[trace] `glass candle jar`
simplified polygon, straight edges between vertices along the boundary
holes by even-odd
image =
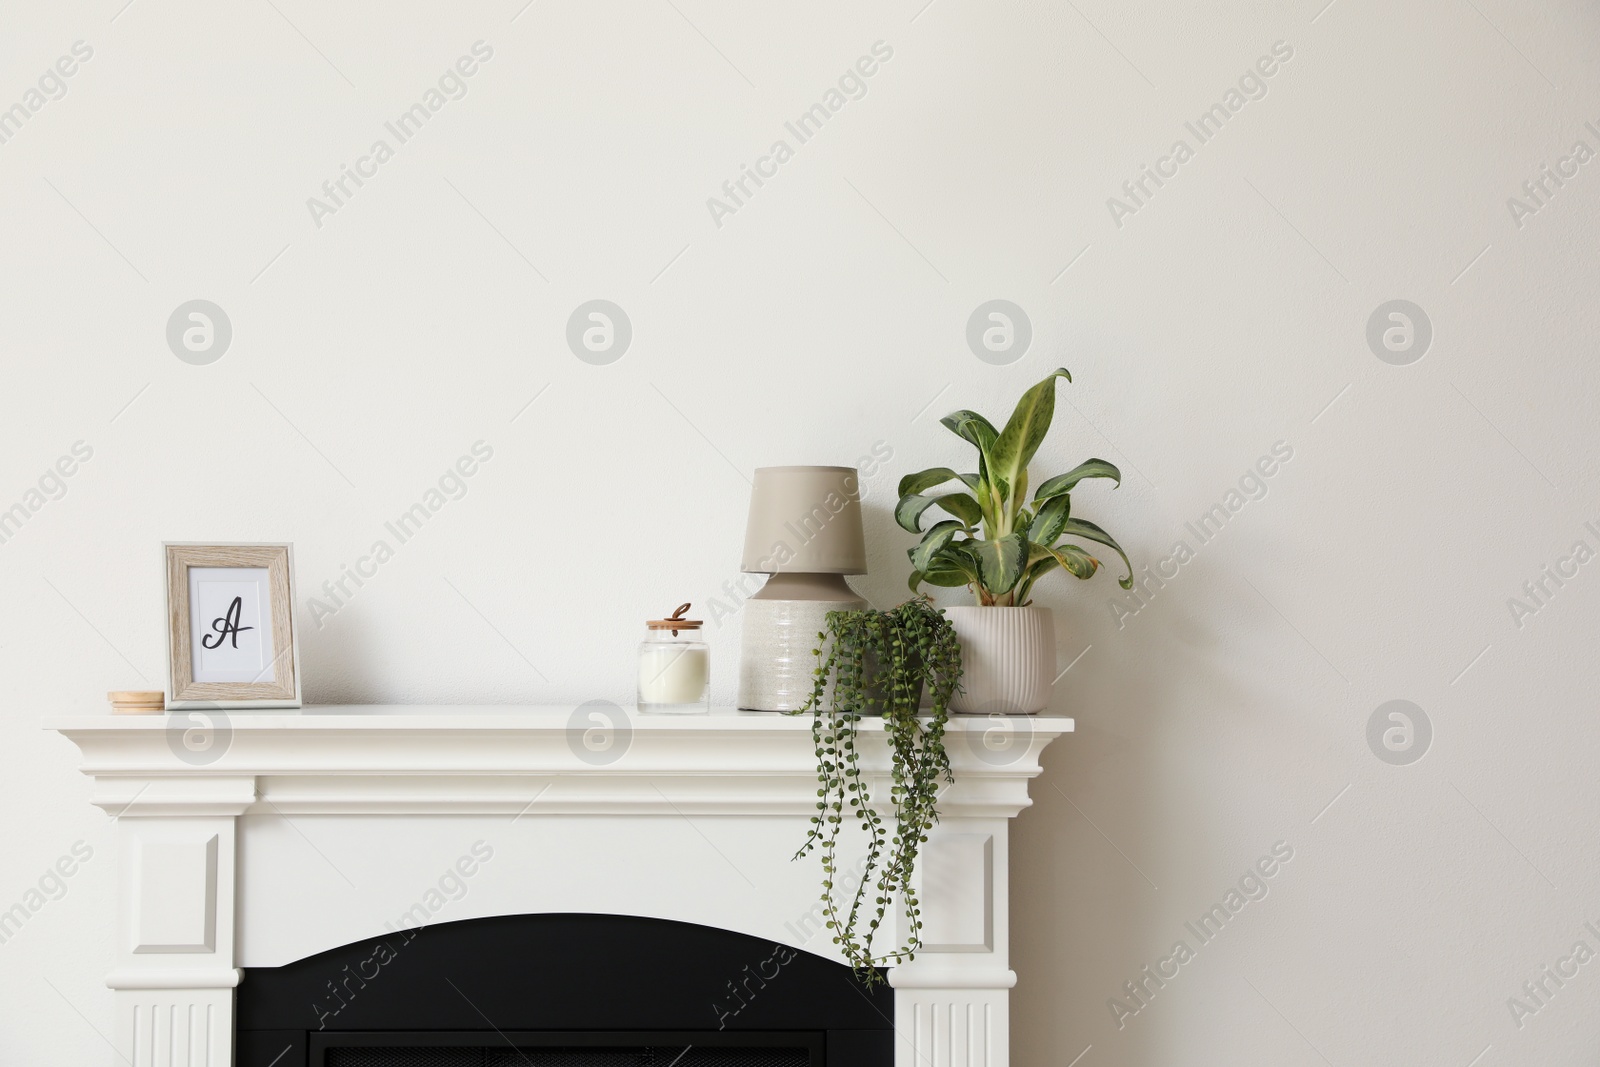
[[[637,705],[641,712],[690,714],[707,712],[709,708],[709,646],[700,639],[702,621],[682,618],[691,605],[685,602],[667,619],[647,620],[647,638],[639,645]]]

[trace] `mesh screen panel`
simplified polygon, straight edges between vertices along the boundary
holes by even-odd
[[[808,1067],[810,1060],[805,1049],[759,1048],[641,1047],[623,1048],[496,1048],[402,1046],[330,1048],[326,1054],[327,1067]]]
[[[326,1051],[326,1067],[485,1067],[485,1050],[468,1048],[374,1047],[370,1048],[333,1048]]]

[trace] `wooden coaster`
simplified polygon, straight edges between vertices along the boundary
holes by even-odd
[[[165,710],[165,697],[162,691],[110,691],[107,695],[114,714],[151,714],[160,713]]]

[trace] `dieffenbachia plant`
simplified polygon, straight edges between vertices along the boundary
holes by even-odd
[[[1042,483],[1028,501],[1028,466],[1050,428],[1054,413],[1056,377],[1072,379],[1062,367],[1024,393],[1004,428],[997,431],[985,417],[969,410],[955,411],[940,422],[978,450],[978,473],[960,473],[941,466],[905,476],[899,484],[896,521],[909,532],[924,534],[920,543],[908,552],[913,569],[908,585],[915,593],[923,583],[945,587],[970,586],[980,606],[1025,606],[1036,581],[1058,566],[1079,579],[1090,579],[1101,563],[1074,539],[1104,545],[1118,553],[1129,573],[1118,581],[1125,590],[1132,587],[1131,565],[1125,552],[1107,532],[1093,522],[1071,516],[1070,492],[1085,478],[1110,478],[1120,486],[1120,471],[1106,460],[1090,459]],[[950,516],[922,531],[923,515],[935,506]]]

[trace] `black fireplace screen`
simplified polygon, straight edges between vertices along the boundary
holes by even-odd
[[[634,1034],[599,1035],[545,1034],[444,1035],[432,1033],[402,1034],[367,1034],[318,1035],[311,1040],[311,1067],[822,1067],[825,1062],[823,1042],[817,1034],[763,1035],[708,1033],[684,1035]]]
[[[641,917],[582,914],[476,918],[397,932],[273,968],[246,968],[236,997],[236,1067],[893,1067],[893,991],[882,984],[867,988],[846,966],[806,952],[725,930]]]
[[[490,1047],[452,1047],[399,1046],[341,1047],[325,1050],[324,1067],[814,1067],[813,1051],[806,1048],[757,1047],[725,1048],[675,1045],[626,1047],[560,1047],[538,1048]]]

